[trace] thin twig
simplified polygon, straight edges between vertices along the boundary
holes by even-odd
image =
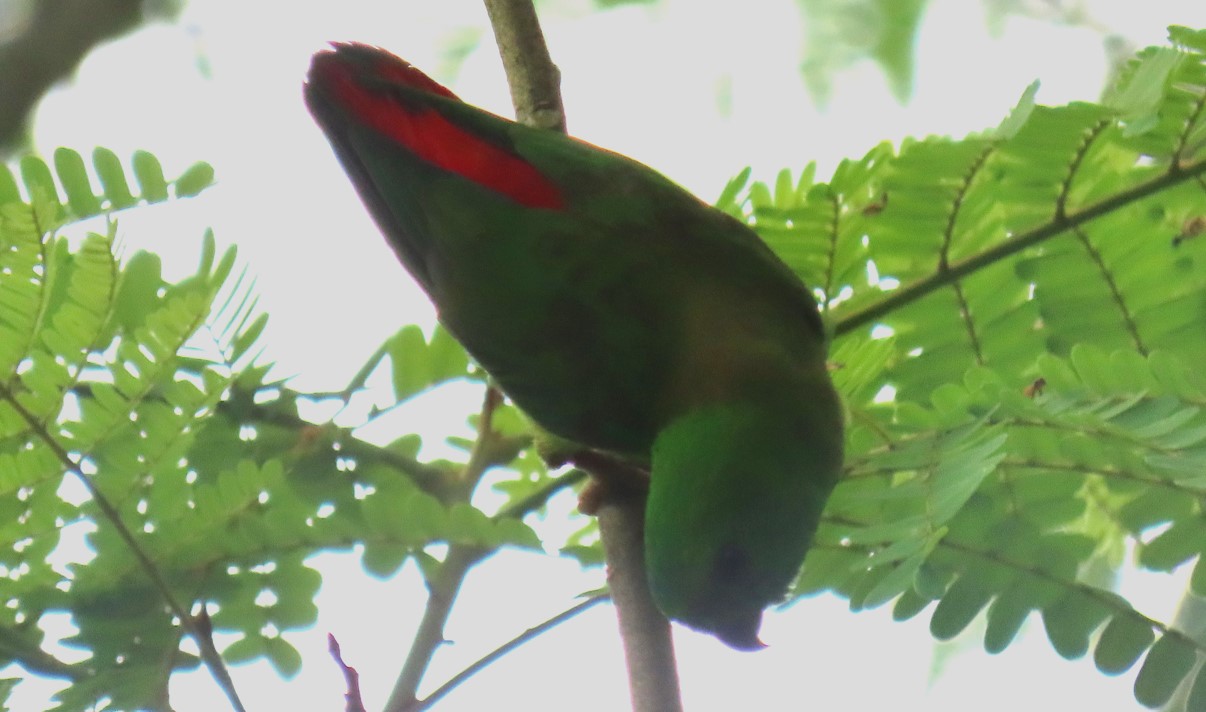
[[[450,548],[436,575],[428,581],[429,595],[424,612],[402,670],[385,707],[385,712],[412,712],[418,709],[417,689],[437,649],[445,640],[443,633],[453,605],[469,570],[484,557],[487,552],[481,549],[457,545]]]
[[[532,493],[502,509],[493,519],[511,518],[520,519],[545,505],[552,496],[562,490],[573,486],[587,479],[588,473],[584,470],[575,468],[563,475],[551,480]]]
[[[547,631],[571,619],[596,605],[609,599],[608,594],[597,594],[566,610],[526,630],[473,663],[455,675],[420,702],[416,703],[415,710],[427,710],[458,686],[505,655]]]
[[[342,656],[339,643],[333,634],[328,634],[328,648],[330,653],[338,666],[344,674],[346,687],[345,698],[345,712],[366,712],[361,693],[358,670],[346,663]]]
[[[409,712],[416,709],[418,704],[417,691],[439,645],[444,642],[444,629],[451,614],[452,607],[470,569],[491,552],[487,549],[462,545],[452,545],[436,573],[428,582],[429,593],[422,618],[401,671],[385,707],[386,712]],[[490,455],[494,450],[493,441],[501,436],[493,429],[492,416],[501,402],[501,393],[492,386],[488,386],[481,406],[478,424],[478,435],[460,480],[467,498],[486,470],[497,463]]]

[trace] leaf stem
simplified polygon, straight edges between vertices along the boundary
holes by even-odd
[[[834,331],[836,336],[873,324],[879,319],[909,303],[916,301],[980,269],[1134,202],[1206,173],[1206,161],[1183,167],[1174,166],[1159,177],[1135,186],[1077,211],[1065,215],[1057,214],[1048,222],[1030,230],[1018,234],[982,252],[969,256],[893,292],[888,297],[837,319]]]
[[[429,597],[421,620],[405,662],[385,707],[385,712],[413,712],[422,708],[417,698],[417,690],[437,648],[445,641],[443,632],[457,596],[470,569],[486,555],[487,551],[476,547],[452,546],[435,576],[428,581]]]
[[[427,710],[458,686],[502,657],[547,631],[599,604],[609,599],[607,594],[597,594],[554,616],[526,630],[489,653],[459,672],[421,701],[416,703],[414,710]]]

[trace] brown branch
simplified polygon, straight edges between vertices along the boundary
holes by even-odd
[[[669,622],[655,605],[649,589],[644,560],[644,537],[645,496],[618,496],[614,493],[602,503],[598,513],[600,534],[604,547],[608,571],[607,578],[619,620],[620,632],[624,647],[634,712],[674,712],[682,709],[672,636]]]
[[[533,4],[530,0],[485,0],[485,4],[495,36],[506,73],[517,120],[528,125],[565,132],[566,123],[560,90],[560,72],[551,59]]]
[[[600,531],[608,564],[608,578],[624,644],[634,709],[638,712],[672,712],[681,708],[677,671],[669,622],[655,606],[648,588],[644,563],[644,496],[610,487],[598,511]],[[526,124],[563,131],[566,125],[559,87],[559,72],[551,59],[531,0],[485,0],[506,73],[518,119]]]

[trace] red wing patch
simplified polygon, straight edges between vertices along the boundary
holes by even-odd
[[[404,105],[392,96],[359,82],[363,69],[354,61],[346,61],[338,55],[338,46],[335,52],[323,53],[314,58],[309,81],[323,88],[327,94],[360,122],[405,147],[420,158],[442,169],[456,174],[532,208],[557,209],[564,207],[564,201],[559,188],[528,162],[451,122],[434,109],[420,104]],[[444,98],[458,99],[453,93],[407,63],[383,51],[374,51],[380,58],[373,68],[374,79],[385,79],[392,83]],[[356,47],[356,51],[367,51],[365,47]]]

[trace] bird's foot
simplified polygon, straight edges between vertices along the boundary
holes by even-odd
[[[648,492],[649,476],[647,470],[632,463],[598,451],[590,450],[581,450],[566,456],[566,462],[591,474],[591,479],[579,494],[579,511],[588,515],[594,515],[609,498],[616,497],[644,496]]]

